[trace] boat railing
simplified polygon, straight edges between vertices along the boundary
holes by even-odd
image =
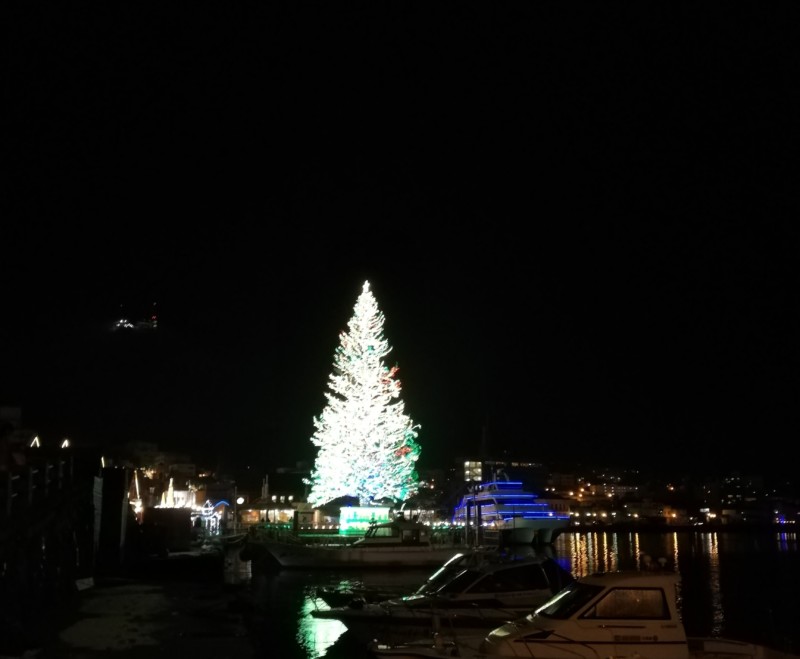
[[[256,524],[250,526],[247,530],[247,534],[250,541],[259,542],[280,542],[308,546],[329,546],[342,547],[350,545],[363,536],[342,535],[336,532],[326,533],[298,533],[289,526]],[[430,534],[430,545],[423,545],[422,548],[449,548],[458,549],[479,547],[496,548],[500,546],[500,532],[489,529],[481,529],[479,538],[471,538],[462,527],[453,527],[448,529],[439,527]],[[394,544],[389,549],[396,549],[398,545]],[[372,549],[380,546],[370,544]]]
[[[324,534],[320,533],[299,534],[290,528],[268,525],[252,525],[248,531],[250,539],[256,541],[274,541],[304,545],[327,546],[345,546],[353,543],[360,536],[346,536],[335,533]]]

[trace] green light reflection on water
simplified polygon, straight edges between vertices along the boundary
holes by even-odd
[[[315,586],[306,589],[298,620],[297,639],[299,646],[305,650],[309,659],[316,659],[324,656],[327,651],[347,630],[346,626],[341,622],[337,620],[319,619],[312,616],[311,612],[316,609],[329,608],[326,604],[317,598]]]

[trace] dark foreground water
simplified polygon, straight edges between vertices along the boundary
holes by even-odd
[[[643,569],[643,561],[663,559],[668,569],[678,570],[682,577],[682,616],[689,635],[721,636],[763,643],[800,654],[800,552],[796,533],[692,532],[582,532],[560,534],[549,553],[577,577],[599,570]],[[316,619],[309,614],[317,606],[325,606],[315,596],[318,587],[360,583],[411,590],[425,580],[431,570],[271,570],[260,573],[255,568],[247,586],[253,606],[250,626],[258,657],[282,657],[288,659],[361,659],[368,656],[364,647],[351,638],[342,623]]]

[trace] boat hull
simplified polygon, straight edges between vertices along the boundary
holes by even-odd
[[[471,634],[458,637],[457,641],[434,636],[432,640],[422,639],[395,644],[375,640],[367,645],[370,655],[376,659],[435,659],[439,657],[461,657],[465,659],[482,659],[488,656],[504,656],[549,659],[595,659],[602,655],[602,648],[588,646],[561,650],[556,646],[550,649],[540,648],[534,653],[532,648],[524,647],[514,648],[513,644],[502,649],[485,647],[483,636]],[[665,648],[660,651],[654,648],[650,653],[642,654],[635,653],[630,656],[662,657],[696,659],[798,659],[797,655],[781,651],[767,646],[723,638],[689,638],[686,647]]]
[[[380,568],[403,567],[437,567],[464,549],[453,546],[442,547],[438,546],[418,547],[379,547],[359,548],[347,546],[343,547],[330,547],[289,543],[277,541],[259,541],[261,548],[269,553],[282,568],[360,568],[371,567]]]
[[[512,519],[503,525],[497,525],[503,544],[509,545],[548,545],[552,544],[556,535],[569,527],[569,521],[561,518],[543,519],[530,520],[521,518]]]
[[[354,638],[367,645],[378,639],[390,645],[401,644],[410,639],[431,639],[435,633],[440,635],[443,640],[450,641],[464,635],[473,636],[485,635],[494,628],[527,613],[530,609],[516,609],[476,608],[469,611],[462,609],[444,609],[433,614],[429,612],[410,611],[400,614],[396,610],[382,617],[372,616],[361,618],[354,616],[344,619],[333,617],[342,621]],[[324,620],[326,616],[316,616]]]
[[[425,639],[412,640],[401,644],[394,644],[376,640],[369,643],[367,649],[371,657],[378,659],[418,659],[442,657],[476,657],[480,655],[480,647],[484,637],[479,634],[461,635],[457,641],[446,639],[438,635],[434,635],[431,640]]]

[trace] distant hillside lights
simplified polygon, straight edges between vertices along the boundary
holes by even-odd
[[[151,319],[137,321],[134,323],[125,318],[118,319],[112,326],[112,331],[125,330],[152,330],[157,328],[157,319],[155,315],[150,318]]]
[[[156,303],[153,303],[151,311],[143,316],[145,317],[136,321],[131,321],[126,314],[122,314],[112,325],[110,330],[115,331],[125,330],[127,331],[134,330],[153,330],[157,329],[158,323],[156,308]]]

